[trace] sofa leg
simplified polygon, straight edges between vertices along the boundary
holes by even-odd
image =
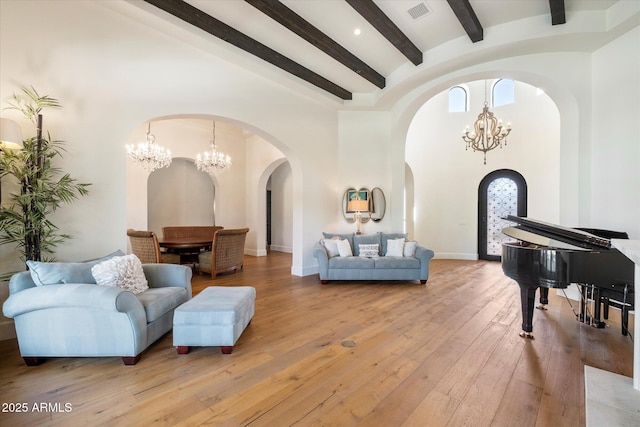
[[[29,366],[37,366],[41,364],[44,360],[42,358],[38,357],[23,357],[23,359],[26,365]]]
[[[140,358],[140,353],[139,355],[131,357],[129,356],[123,356],[122,358],[124,365],[130,366],[134,365],[138,362]]]
[[[328,282],[328,280],[321,280],[321,284],[327,284]]]
[[[221,352],[224,354],[231,354],[233,350],[233,346],[221,346]]]
[[[420,280],[421,285],[422,284],[426,284],[427,280]]]
[[[190,350],[190,346],[178,346],[176,347],[178,355],[179,354],[188,354]]]

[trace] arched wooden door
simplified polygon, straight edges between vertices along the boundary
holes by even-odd
[[[502,233],[502,229],[512,224],[501,219],[508,215],[527,216],[527,186],[524,177],[516,171],[505,169],[501,169],[490,173],[483,178],[479,186],[478,195],[478,253],[479,259],[501,261],[502,243],[514,240]]]

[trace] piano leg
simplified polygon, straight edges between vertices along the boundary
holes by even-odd
[[[528,285],[519,283],[521,294],[522,323],[522,331],[519,335],[524,338],[530,339],[534,339],[532,332],[532,324],[536,291],[539,285]]]
[[[542,310],[547,310],[547,306],[549,302],[548,299],[549,289],[545,287],[541,287],[540,290],[540,295],[539,302],[540,304],[535,308]]]

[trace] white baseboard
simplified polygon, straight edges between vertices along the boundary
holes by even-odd
[[[307,276],[315,274],[318,274],[319,270],[319,266],[317,265],[315,266],[303,268],[298,266],[292,266],[291,269],[291,274],[297,276]]]
[[[292,248],[287,246],[285,246],[271,245],[270,248],[271,251],[274,251],[288,253],[292,253]]]
[[[265,256],[268,254],[267,253],[266,249],[261,249],[257,250],[253,249],[245,249],[244,253],[247,255],[252,256]]]

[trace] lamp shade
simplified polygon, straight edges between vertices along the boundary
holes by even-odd
[[[369,210],[369,204],[367,200],[363,200],[357,199],[356,200],[352,200],[348,202],[347,210],[349,211],[358,212],[365,212]]]
[[[19,126],[15,121],[8,119],[4,118],[0,118],[0,145],[2,149],[11,149],[13,150],[22,148],[21,141],[22,143],[22,137],[21,130]]]

